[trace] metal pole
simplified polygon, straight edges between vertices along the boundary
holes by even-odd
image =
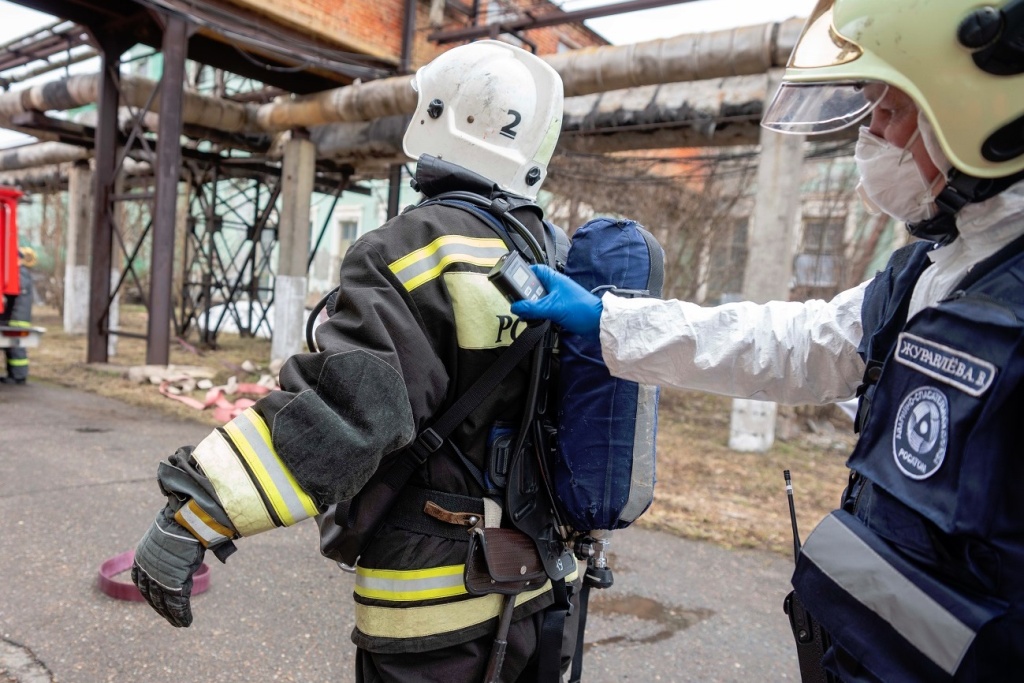
[[[389,183],[389,190],[387,216],[389,220],[397,216],[400,208],[400,200],[403,166],[402,164],[394,164],[390,166]]]
[[[186,58],[189,29],[188,23],[174,14],[166,18],[163,39],[163,73],[161,85],[157,149],[150,291],[150,305],[147,332],[148,337],[146,360],[150,365],[167,365],[169,361],[170,330],[176,211],[181,167],[180,139],[182,132],[182,108]]]
[[[411,69],[412,55],[415,37],[416,18],[417,0],[406,0],[405,4],[403,34],[403,38],[399,68],[402,73],[409,73]]]
[[[101,78],[98,101],[98,118],[95,134],[95,214],[91,256],[89,320],[87,339],[87,361],[91,363],[106,363],[108,359],[108,318],[111,289],[111,270],[114,222],[113,199],[115,179],[117,174],[116,161],[118,153],[118,109],[120,78],[120,56],[125,48],[106,38],[100,38]]]

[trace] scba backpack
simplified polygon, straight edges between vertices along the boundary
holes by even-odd
[[[563,524],[578,533],[623,528],[635,521],[652,503],[655,480],[655,447],[658,388],[612,377],[602,359],[599,342],[561,332],[558,378],[557,445],[549,450],[552,462],[546,464],[552,480],[552,493]],[[652,235],[635,221],[600,217],[577,229],[565,259],[565,273],[590,291],[630,297],[661,295],[664,276],[664,252]],[[375,534],[411,474],[432,453],[421,435],[403,457],[389,459],[388,466],[378,471],[354,499],[334,506],[317,518],[321,532],[321,552],[327,557],[352,566]],[[445,425],[441,439],[536,345],[536,328],[529,328],[479,383],[464,396],[438,422]],[[307,343],[312,344],[312,327],[307,326]],[[460,201],[459,207],[480,211]]]
[[[562,331],[560,339],[558,435],[552,474],[555,495],[565,521],[579,532],[624,528],[636,520],[652,504],[655,481],[655,443],[657,427],[658,388],[612,377],[603,361],[600,342]],[[602,217],[591,220],[574,233],[564,273],[594,294],[633,297],[661,297],[664,279],[664,251],[652,235],[635,221]]]

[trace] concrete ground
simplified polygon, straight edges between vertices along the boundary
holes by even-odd
[[[209,430],[203,425],[173,420],[108,399],[58,387],[0,385],[0,622],[0,683],[201,682],[207,683],[353,681],[351,578],[318,554],[316,527],[310,522],[243,540],[226,566],[208,554],[210,590],[194,598],[195,623],[188,629],[174,629],[142,603],[114,600],[97,589],[98,568],[105,560],[134,547],[163,502],[155,482],[156,463],[180,445],[197,443]],[[762,552],[728,550],[638,528],[615,532],[611,547],[615,586],[592,594],[583,680],[592,683],[625,681],[718,682],[767,682],[800,680],[792,640],[782,608],[791,567],[786,558]]]

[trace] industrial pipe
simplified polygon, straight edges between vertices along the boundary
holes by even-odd
[[[565,99],[562,133],[559,145],[596,152],[695,146],[715,146],[733,144],[756,144],[758,122],[763,102],[767,95],[767,78],[762,75],[632,88]],[[360,166],[377,163],[401,163],[407,161],[402,148],[402,140],[408,120],[407,116],[388,116],[372,120],[321,125],[310,128],[310,137],[316,146],[317,157]],[[48,163],[61,163],[91,156],[91,152],[76,146],[53,142],[23,146],[0,157],[0,171],[8,171]]]
[[[94,73],[76,75],[57,81],[36,85],[20,90],[0,94],[0,120],[7,121],[16,115],[30,111],[66,110],[97,102],[100,76]],[[184,91],[183,118],[186,123],[227,132],[249,132],[255,129],[255,107],[220,98],[201,95],[192,91]],[[121,75],[121,104],[137,108],[147,107],[151,112],[159,109],[159,93],[152,95],[159,83],[136,76]]]
[[[411,114],[415,109],[418,97],[412,87],[412,78],[406,75],[333,89],[312,95],[278,99],[271,103],[260,106],[257,115],[257,122],[260,129],[267,132],[334,123],[366,121],[389,116]]]
[[[785,66],[804,25],[803,19],[790,19],[785,21],[705,33],[691,34],[621,46],[588,47],[543,57],[561,76],[567,97],[648,85],[698,81],[724,77],[762,74],[773,68]]]
[[[695,81],[731,76],[762,74],[773,68],[785,65],[804,24],[800,18],[784,21],[707,33],[691,34],[622,46],[607,46],[580,49],[543,57],[561,76],[566,97],[590,94],[646,85]],[[264,132],[342,122],[363,121],[386,116],[412,114],[417,100],[408,77],[395,77],[329,90],[313,95],[284,99],[260,106],[256,121]]]
[[[728,93],[730,80],[715,84],[709,79],[766,73],[769,69],[785,65],[804,22],[792,19],[755,26],[655,40],[632,45],[586,48],[544,57],[561,75],[567,97],[566,113],[569,118],[575,96],[607,93],[640,86],[698,81],[695,88]],[[183,120],[188,124],[231,133],[277,132],[300,127],[312,128],[329,124],[371,122],[387,117],[409,115],[415,110],[417,98],[407,75],[337,88],[308,96],[292,96],[259,106],[206,96],[187,90],[184,95]],[[89,73],[0,95],[0,122],[27,111],[69,109],[97,101],[99,75]],[[388,134],[383,149],[373,149],[373,126],[357,126],[320,139],[320,144],[332,158],[344,153],[347,143],[362,148],[365,156],[383,158],[394,145],[394,134]],[[135,76],[122,76],[121,104],[157,110],[160,96],[149,101],[158,83]],[[56,147],[47,152],[55,163],[83,158],[81,150],[64,144],[63,157]],[[25,167],[20,159],[13,168],[0,161],[0,170]]]
[[[92,158],[92,150],[87,148],[74,145],[56,142],[43,142],[8,149],[0,152],[0,170],[4,172],[87,159]]]

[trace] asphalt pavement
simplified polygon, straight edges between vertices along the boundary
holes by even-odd
[[[174,629],[142,603],[113,599],[97,589],[98,569],[103,562],[135,546],[163,502],[155,481],[156,464],[180,445],[197,443],[210,429],[71,389],[33,384],[24,387],[0,385],[0,635],[0,683],[164,683],[319,682],[353,680],[351,577],[318,554],[317,529],[311,521],[239,541],[239,550],[224,566],[208,553],[209,589],[193,599],[195,621],[190,629]],[[615,586],[592,593],[583,681],[589,682],[654,681],[706,683],[795,681],[800,679],[791,637],[781,608],[792,564],[785,558],[765,552],[730,550],[641,529],[626,529],[613,534],[610,554]]]

